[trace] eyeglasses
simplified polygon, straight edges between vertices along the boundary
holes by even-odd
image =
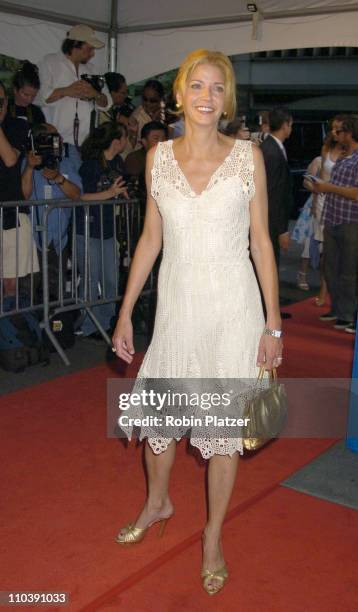
[[[159,103],[160,101],[160,99],[158,98],[149,98],[145,96],[142,97],[144,98],[142,98],[144,102],[153,103],[153,104],[155,103]]]
[[[333,129],[332,132],[336,134],[339,134],[346,131],[345,129]]]

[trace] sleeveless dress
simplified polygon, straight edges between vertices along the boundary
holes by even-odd
[[[158,280],[157,306],[153,336],[137,376],[133,391],[137,392],[144,388],[147,381],[157,380],[158,387],[166,389],[178,379],[188,386],[189,380],[199,379],[209,381],[213,388],[228,380],[247,390],[256,384],[259,369],[256,364],[259,343],[265,324],[259,287],[249,256],[249,228],[250,218],[249,205],[254,194],[252,142],[236,140],[229,154],[212,175],[206,188],[198,195],[192,190],[173,153],[173,140],[158,144],[153,163],[151,193],[157,204],[163,223],[163,251]],[[191,444],[199,449],[203,458],[210,458],[215,453],[232,455],[236,451],[243,453],[242,437],[231,436],[229,428],[222,427],[203,432],[192,427],[190,438]],[[184,429],[179,427],[172,437],[160,435],[154,427],[141,425],[139,439],[146,437],[155,454],[165,451],[169,443],[175,437],[178,441],[184,434]],[[144,413],[141,406],[131,406],[127,411],[127,416],[142,418]],[[130,441],[134,427],[120,425]],[[241,417],[244,404],[237,402],[236,416]]]
[[[317,214],[313,222],[314,239],[321,243],[320,249],[322,253],[323,247],[323,225],[321,221],[324,205],[326,193],[319,193],[317,199]],[[323,180],[329,181],[334,166],[336,162],[330,158],[329,151],[323,160]]]
[[[313,200],[313,194],[310,194],[303,207],[301,210],[298,218],[291,233],[291,239],[295,241],[299,244],[303,245],[303,250],[300,257],[310,259],[310,247],[311,239],[314,233],[314,218],[311,213]],[[321,162],[320,165],[317,175],[318,177],[321,170]],[[319,157],[320,161],[322,156],[319,156],[312,161],[316,161]]]

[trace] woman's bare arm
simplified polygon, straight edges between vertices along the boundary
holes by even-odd
[[[281,318],[279,304],[279,290],[277,268],[272,243],[269,235],[268,220],[268,204],[265,167],[262,154],[257,145],[253,145],[255,194],[250,204],[250,250],[256,269],[263,294],[267,313],[266,324],[269,329],[281,330]],[[262,336],[258,350],[258,365],[265,365],[266,369],[271,369],[276,366],[275,358],[282,355],[282,339],[269,336]]]

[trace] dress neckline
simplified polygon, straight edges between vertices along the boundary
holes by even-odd
[[[181,168],[179,164],[174,155],[173,146],[173,138],[168,141],[170,148],[172,160],[175,164],[182,178],[186,184],[192,196],[199,197],[201,196],[210,189],[211,185],[219,172],[223,168],[234,152],[238,142],[236,138],[233,146],[228,154],[211,175],[208,182],[206,186],[199,194],[194,191],[191,186],[185,174]]]

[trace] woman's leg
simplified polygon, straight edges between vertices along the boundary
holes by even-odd
[[[169,496],[169,481],[171,469],[174,462],[176,450],[176,443],[174,439],[169,445],[167,449],[159,454],[154,454],[147,440],[146,439],[145,452],[145,457],[148,476],[148,495],[144,506],[135,523],[135,527],[145,528],[153,521],[163,517],[167,517],[172,514],[174,509]]]
[[[308,271],[309,265],[309,259],[308,257],[304,257],[302,256],[300,261],[300,265],[299,272],[301,272],[305,275]]]
[[[224,560],[221,543],[221,532],[222,526],[227,510],[236,478],[239,454],[236,451],[232,456],[215,454],[209,461],[208,474],[208,498],[209,506],[208,519],[203,536],[203,568],[213,571],[221,568],[224,563]],[[216,587],[221,585],[221,583],[213,579],[211,584]]]

